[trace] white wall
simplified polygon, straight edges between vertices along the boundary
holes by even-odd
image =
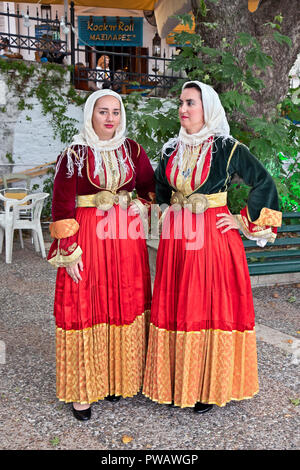
[[[58,136],[54,137],[52,128],[49,122],[49,116],[43,116],[41,106],[37,100],[32,100],[33,108],[30,112],[26,111],[22,111],[17,117],[15,126],[13,144],[15,162],[18,166],[18,172],[26,168],[18,165],[26,162],[26,166],[32,168],[42,163],[47,163],[55,160],[66,145],[61,142]],[[79,108],[78,106],[70,105],[68,109],[68,116],[76,119],[80,122],[79,126],[81,127],[83,111],[83,108]],[[31,120],[29,121],[26,117],[30,114]]]
[[[43,116],[41,106],[36,98],[27,103],[33,104],[33,109],[29,110],[19,111],[17,106],[19,98],[10,91],[2,77],[0,77],[0,106],[5,108],[5,112],[0,112],[0,173],[10,173],[10,171],[19,172],[47,163],[55,161],[60,152],[65,148],[66,144],[62,143],[59,137],[54,138],[52,126],[49,122],[49,115]],[[75,118],[78,122],[78,129],[82,128],[83,108],[70,104],[68,108],[68,116]],[[7,153],[11,154],[14,162],[13,169],[6,158]],[[32,183],[40,183],[41,179],[35,178]]]

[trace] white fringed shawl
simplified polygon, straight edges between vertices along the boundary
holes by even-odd
[[[204,124],[198,133],[192,134],[188,134],[182,126],[180,129],[179,135],[175,138],[170,139],[162,148],[163,156],[168,148],[178,149],[173,163],[178,165],[180,169],[183,162],[183,156],[186,151],[194,152],[196,147],[203,143],[200,157],[197,164],[199,165],[209,149],[212,144],[213,146],[213,141],[208,141],[209,137],[213,136],[214,137],[218,136],[224,138],[232,138],[230,135],[230,130],[225,113],[224,109],[217,93],[211,86],[198,81],[189,81],[184,84],[182,90],[187,86],[185,85],[192,83],[198,85],[201,90],[202,96],[202,101],[204,116]]]
[[[67,155],[67,176],[71,177],[74,173],[74,163],[78,168],[78,175],[82,176],[81,172],[84,165],[84,160],[86,157],[86,146],[90,147],[93,152],[95,160],[95,169],[94,176],[103,171],[103,161],[108,161],[111,151],[116,151],[119,162],[127,173],[128,169],[123,155],[122,146],[125,151],[126,156],[130,157],[128,153],[128,149],[125,143],[126,138],[125,134],[126,130],[126,116],[124,106],[120,95],[109,89],[104,89],[95,92],[90,95],[85,103],[83,128],[79,134],[74,135],[71,145],[62,153],[56,167],[56,175],[59,169],[62,159]],[[98,99],[108,95],[113,96],[119,100],[121,111],[121,120],[116,132],[112,139],[108,140],[100,140],[93,128],[92,121],[92,117],[95,104]],[[71,148],[76,145],[80,146],[76,152],[78,158],[74,158],[74,150]]]

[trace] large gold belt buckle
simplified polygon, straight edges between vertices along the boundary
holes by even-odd
[[[119,204],[122,209],[126,209],[129,205],[131,201],[130,194],[125,190],[121,190],[118,194],[114,194],[109,191],[101,191],[96,194],[94,198],[95,206],[100,210],[106,211],[111,209],[114,204]]]
[[[209,202],[206,196],[202,194],[193,194],[188,197],[184,197],[181,192],[175,192],[172,196],[170,203],[173,205],[173,209],[177,211],[185,207],[189,209],[192,213],[199,214],[204,212],[209,206]]]
[[[188,207],[191,206],[191,211],[196,214],[199,214],[204,212],[208,209],[209,205],[209,201],[207,197],[205,195],[201,194],[192,194],[188,199]]]

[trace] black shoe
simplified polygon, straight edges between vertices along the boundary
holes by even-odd
[[[194,407],[194,412],[199,413],[199,414],[204,413],[210,411],[213,407],[213,405],[211,404],[207,404],[199,402],[197,402]]]
[[[109,395],[105,397],[105,399],[111,402],[115,402],[119,401],[121,397],[119,396],[111,395]]]
[[[91,407],[87,408],[89,409],[81,410],[76,410],[72,403],[72,411],[75,418],[81,421],[86,421],[90,419],[91,417]]]

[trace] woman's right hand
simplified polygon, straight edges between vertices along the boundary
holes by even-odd
[[[66,270],[68,274],[72,279],[75,283],[77,283],[81,280],[82,280],[80,273],[80,271],[83,271],[83,264],[82,259],[80,256],[79,260],[72,264],[70,264],[67,268],[66,266]]]
[[[219,229],[223,227],[225,227],[226,228],[221,231],[222,234],[232,229],[239,229],[239,226],[234,216],[230,213],[220,213],[215,215],[217,215],[217,217],[222,217],[216,222],[216,227]]]

